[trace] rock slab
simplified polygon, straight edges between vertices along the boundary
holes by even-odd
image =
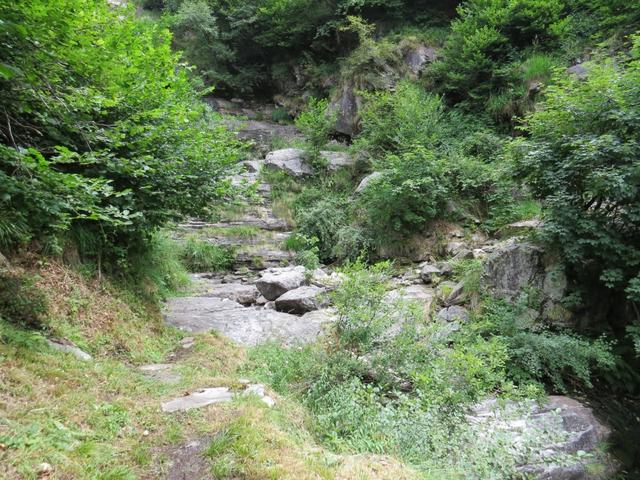
[[[260,293],[268,300],[275,300],[287,292],[300,287],[305,283],[305,269],[301,266],[296,267],[292,267],[272,268],[264,271],[260,279],[256,282],[256,286]]]

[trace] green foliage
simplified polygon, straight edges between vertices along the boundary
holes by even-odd
[[[342,201],[339,197],[331,197],[319,200],[314,204],[299,211],[296,216],[297,231],[308,238],[313,238],[317,239],[318,253],[322,260],[330,259],[332,255],[332,251],[333,247],[336,243],[336,236],[339,229],[346,224],[347,218]]]
[[[577,277],[588,282],[599,281],[618,292],[625,291],[632,298],[637,280],[633,280],[640,266],[640,157],[638,120],[640,116],[640,59],[620,57],[615,61],[590,66],[588,79],[558,78],[555,86],[548,89],[547,96],[540,109],[528,117],[526,129],[531,138],[514,142],[512,150],[517,173],[526,179],[536,197],[543,201],[546,212],[545,232],[548,240],[560,250],[562,257],[574,270]]]
[[[15,229],[2,228],[4,242],[13,246],[36,240],[54,247],[53,254],[62,251],[62,237],[73,237],[81,230],[91,248],[80,255],[112,271],[127,271],[130,257],[143,250],[157,227],[172,219],[205,213],[209,204],[229,191],[222,179],[237,156],[236,144],[199,101],[186,70],[179,66],[179,57],[170,51],[171,34],[159,25],[136,18],[133,9],[113,9],[106,3],[93,0],[38,1],[1,4],[0,40],[4,47],[0,59],[6,71],[0,79],[3,114],[0,151],[0,207],[3,224],[14,223]]]
[[[34,279],[4,270],[0,269],[0,318],[18,326],[23,327],[41,329],[46,327],[48,308],[46,298],[42,291],[34,285]]]
[[[499,302],[487,302],[482,309],[480,329],[485,333],[500,337],[507,347],[509,361],[507,366],[509,375],[515,382],[520,383],[532,381],[547,382],[557,391],[566,392],[568,382],[572,388],[583,384],[590,388],[594,370],[604,371],[611,370],[617,361],[612,353],[612,344],[603,337],[595,340],[590,340],[571,333],[553,332],[533,323],[529,316],[525,305],[512,306]]]
[[[311,97],[309,100],[306,110],[300,113],[295,120],[295,124],[311,144],[312,148],[317,150],[325,146],[329,138],[329,135],[335,122],[336,116],[335,112],[331,114],[328,110],[328,100],[321,100]]]
[[[429,478],[512,478],[516,470],[512,452],[498,441],[476,442],[471,440],[481,433],[470,428],[464,417],[465,406],[492,392],[500,391],[515,394],[521,391],[506,379],[509,358],[507,346],[500,337],[486,339],[474,332],[447,337],[437,324],[425,324],[422,306],[390,299],[386,291],[388,262],[367,268],[360,260],[342,268],[343,281],[332,297],[337,310],[335,329],[321,344],[299,348],[280,349],[267,345],[249,351],[249,372],[272,385],[278,392],[300,398],[313,414],[314,430],[323,442],[339,452],[392,454],[415,466]],[[524,385],[522,391],[531,394],[536,390]],[[527,438],[527,448],[536,449]],[[459,450],[461,454],[451,455],[451,449]]]
[[[180,255],[183,262],[191,272],[211,272],[229,270],[233,265],[235,260],[235,256],[231,250],[198,238],[194,236],[189,236],[181,247]]]

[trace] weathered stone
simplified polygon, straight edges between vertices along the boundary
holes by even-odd
[[[327,168],[331,171],[336,171],[341,168],[352,167],[355,163],[355,159],[350,154],[346,152],[328,151],[321,151],[320,155],[327,164]]]
[[[305,161],[305,154],[304,150],[293,148],[288,148],[271,152],[266,156],[265,165],[269,167],[275,168],[295,177],[299,177],[307,175],[311,175],[314,171],[312,167]]]
[[[428,284],[432,283],[434,275],[439,275],[443,272],[436,266],[428,263],[423,265],[420,271],[420,276],[423,281]]]
[[[450,256],[454,256],[460,252],[461,251],[467,251],[466,244],[463,242],[457,241],[453,241],[446,244],[445,249],[445,253]]]
[[[232,401],[233,394],[227,387],[215,387],[202,389],[187,395],[162,403],[161,406],[163,412],[170,413],[178,411],[186,411],[194,408],[198,408],[215,403]]]
[[[437,264],[437,268],[439,268],[442,276],[450,276],[453,272],[453,266],[448,262],[441,262]]]
[[[476,430],[479,441],[493,441],[498,438],[501,445],[515,452],[520,452],[524,457],[519,469],[522,473],[539,480],[589,480],[611,478],[616,469],[615,463],[601,452],[599,447],[610,438],[610,429],[595,418],[590,408],[571,398],[560,396],[551,396],[545,404],[541,406],[532,401],[515,402],[511,401],[499,402],[495,399],[486,400],[473,407],[468,417],[471,426]],[[601,469],[591,468],[597,464],[601,464]]]
[[[243,305],[250,305],[255,303],[260,294],[255,285],[236,283],[220,283],[218,284],[211,284],[207,286],[205,296],[219,298],[225,298],[239,303]]]
[[[313,174],[314,170],[307,160],[307,154],[303,149],[290,148],[270,152],[265,159],[265,165],[282,171],[292,176],[299,177]],[[335,171],[341,168],[349,167],[355,165],[355,158],[346,152],[326,151],[322,151],[318,154],[326,164],[327,168],[331,171]]]
[[[498,297],[510,300],[516,297],[526,287],[541,289],[543,285],[544,275],[543,252],[539,247],[526,243],[520,243],[508,242],[489,256],[485,262],[483,277],[483,283],[492,288]]]
[[[474,255],[472,251],[466,248],[460,248],[455,254],[451,260],[451,261],[456,262],[463,260],[467,260],[475,258],[474,257]]]
[[[272,268],[264,271],[260,279],[256,282],[256,286],[260,293],[268,300],[275,300],[286,292],[297,288],[301,286],[305,283],[305,269],[301,266],[293,267]]]
[[[450,306],[444,308],[439,311],[436,317],[441,320],[448,322],[458,321],[462,322],[466,322],[469,318],[469,313],[467,309],[463,307],[459,306]]]
[[[425,68],[427,64],[437,60],[437,51],[435,48],[420,44],[421,45],[411,45],[404,48],[403,57],[405,62],[409,68],[409,69],[415,76],[419,76]]]
[[[265,387],[261,384],[247,384],[241,392],[232,392],[228,387],[217,387],[201,389],[187,395],[182,396],[161,404],[162,411],[166,413],[172,413],[178,411],[187,411],[194,408],[199,408],[216,403],[231,401],[235,397],[240,396],[255,395],[259,397],[263,402],[269,406],[275,405],[275,400],[269,396],[265,394]]]
[[[448,298],[452,291],[456,288],[457,284],[456,282],[448,281],[443,281],[437,285],[435,292],[436,292],[436,296],[440,301],[444,302]]]
[[[582,64],[580,63],[567,68],[566,72],[571,75],[572,75],[581,80],[585,79],[587,78],[589,74],[589,70]]]
[[[373,172],[362,179],[359,184],[355,191],[355,193],[360,193],[364,190],[373,182],[375,183],[376,180],[382,177],[383,174],[380,172]]]
[[[463,282],[458,282],[448,295],[446,297],[444,301],[447,306],[456,305],[464,303],[465,299],[464,284]]]
[[[361,97],[357,95],[354,86],[349,83],[345,83],[338,91],[337,95],[330,104],[329,110],[336,113],[336,122],[334,126],[335,131],[348,136],[352,136],[357,133],[360,127],[360,123],[359,112],[362,105],[362,101]]]
[[[68,353],[83,361],[88,361],[92,359],[91,355],[87,353],[82,350],[69,340],[65,339],[51,338],[53,339],[47,339],[47,344],[53,349],[63,352]]]
[[[434,289],[422,284],[413,284],[402,288],[388,292],[386,298],[390,301],[401,299],[400,300],[415,302],[423,305],[425,312],[430,312],[435,297],[435,293]]]
[[[302,286],[286,292],[275,300],[275,306],[278,311],[297,314],[303,314],[310,311],[317,310],[328,304],[327,299],[324,297],[325,289],[315,286]]]
[[[242,305],[231,300],[212,297],[178,297],[170,300],[167,304],[165,311],[165,318],[167,323],[184,331],[197,333],[209,331],[215,328],[216,320],[220,315],[224,316],[225,312],[244,309]]]

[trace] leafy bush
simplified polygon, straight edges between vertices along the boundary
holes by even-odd
[[[612,353],[612,344],[604,338],[590,340],[571,333],[553,332],[531,322],[523,305],[512,306],[499,302],[489,302],[484,305],[482,316],[483,328],[486,333],[500,337],[507,347],[509,358],[507,366],[510,377],[517,383],[524,383],[532,381],[549,382],[554,389],[561,392],[567,392],[567,382],[573,387],[584,385],[590,388],[594,369],[604,371],[612,369],[615,364],[615,358]]]
[[[46,323],[48,308],[45,295],[39,288],[34,285],[34,279],[4,270],[0,268],[0,318],[1,318],[17,326],[40,329],[46,327]]]
[[[298,115],[295,120],[295,124],[308,140],[313,148],[317,150],[323,147],[327,142],[336,117],[335,113],[331,114],[328,111],[328,100],[321,100],[311,97],[305,110]]]
[[[183,262],[191,272],[207,272],[222,271],[230,269],[233,265],[235,260],[235,256],[231,250],[190,235],[186,240],[181,250],[181,257]]]
[[[144,250],[155,229],[171,219],[206,213],[209,204],[229,192],[222,179],[237,156],[237,145],[200,102],[186,70],[179,65],[179,56],[171,52],[171,34],[159,25],[137,18],[133,9],[111,8],[107,3],[90,0],[41,1],[2,3],[0,10],[3,20],[0,36],[5,47],[0,55],[0,99],[6,119],[0,128],[0,208],[4,222],[11,221],[20,228],[2,236],[13,244],[50,238],[58,253],[63,248],[62,240],[80,229],[85,237],[92,236],[91,249],[79,253],[111,271],[125,271],[135,253]]]
[[[338,198],[330,197],[318,201],[313,205],[300,209],[296,216],[297,231],[307,238],[313,238],[317,239],[318,254],[321,260],[326,260],[332,258],[332,249],[336,242],[336,238],[337,232],[341,226],[345,225],[347,221],[347,213],[343,208],[343,202]]]
[[[357,140],[356,145],[360,148],[368,150],[373,154],[381,154],[385,152],[404,152],[420,146],[429,148],[435,146],[445,137],[444,124],[444,106],[440,97],[428,93],[417,85],[407,82],[402,82],[396,88],[394,92],[383,91],[365,95],[365,107],[361,114],[362,120],[362,131]]]
[[[626,290],[629,298],[640,301],[640,295],[634,294],[633,286],[640,267],[640,157],[638,120],[640,116],[640,60],[638,55],[590,66],[589,76],[584,81],[566,76],[558,78],[555,86],[549,87],[546,97],[539,110],[528,117],[526,129],[531,138],[516,141],[512,148],[517,173],[527,181],[536,197],[543,201],[547,218],[545,229],[547,239],[560,250],[562,257],[574,270],[575,276],[590,284],[599,279],[607,287],[619,292]],[[640,47],[640,38],[635,44]]]
[[[433,153],[422,148],[417,148],[413,151],[398,155],[388,155],[381,165],[383,174],[376,182],[361,193],[361,202],[368,215],[368,223],[381,235],[388,235],[390,231],[394,233],[406,233],[418,230],[441,213],[444,205],[449,196],[449,182],[446,172],[446,163]]]

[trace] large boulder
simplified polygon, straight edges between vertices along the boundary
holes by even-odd
[[[313,174],[313,168],[306,162],[304,149],[289,148],[269,152],[264,160],[266,166],[280,170],[294,177],[299,177]]]
[[[528,478],[543,480],[590,480],[610,478],[615,473],[616,467],[615,462],[602,453],[600,447],[610,439],[612,431],[595,417],[591,409],[576,400],[562,396],[551,396],[542,406],[533,401],[511,401],[501,402],[495,399],[488,399],[474,406],[467,418],[474,430],[479,441],[500,444],[518,457],[519,469]]]
[[[243,305],[250,305],[255,303],[260,294],[258,290],[254,285],[237,283],[225,283],[213,284],[207,284],[206,291],[202,294],[205,296],[227,299],[237,302]]]
[[[504,245],[487,258],[483,275],[484,283],[493,289],[498,297],[510,300],[516,297],[526,288],[542,288],[544,273],[543,253],[542,249],[532,244],[512,242]]]
[[[482,280],[483,285],[490,288],[495,296],[512,302],[522,293],[526,291],[535,293],[540,299],[540,306],[539,313],[544,320],[560,325],[566,325],[570,317],[570,313],[562,306],[561,301],[567,291],[567,281],[564,271],[559,264],[545,254],[541,248],[532,244],[511,239],[496,246],[486,260]]]
[[[438,319],[447,322],[452,322],[456,321],[465,323],[469,318],[469,313],[467,309],[463,307],[453,305],[455,306],[451,306],[443,308],[439,311],[436,317]]]
[[[275,304],[276,310],[283,312],[297,314],[302,314],[319,309],[329,304],[324,296],[325,289],[311,285],[309,286],[302,286],[293,290],[288,291],[275,300]]]
[[[256,286],[260,293],[268,300],[275,300],[288,291],[296,289],[306,283],[305,274],[305,268],[301,266],[291,267],[272,268],[264,271],[260,279],[256,282]]]
[[[265,161],[265,165],[275,169],[280,170],[294,177],[300,177],[313,174],[314,170],[307,160],[307,154],[303,149],[290,148],[268,152]],[[355,165],[355,160],[352,156],[345,152],[327,151],[321,151],[320,156],[326,163],[327,168],[331,171],[335,171],[341,168],[349,167]]]

